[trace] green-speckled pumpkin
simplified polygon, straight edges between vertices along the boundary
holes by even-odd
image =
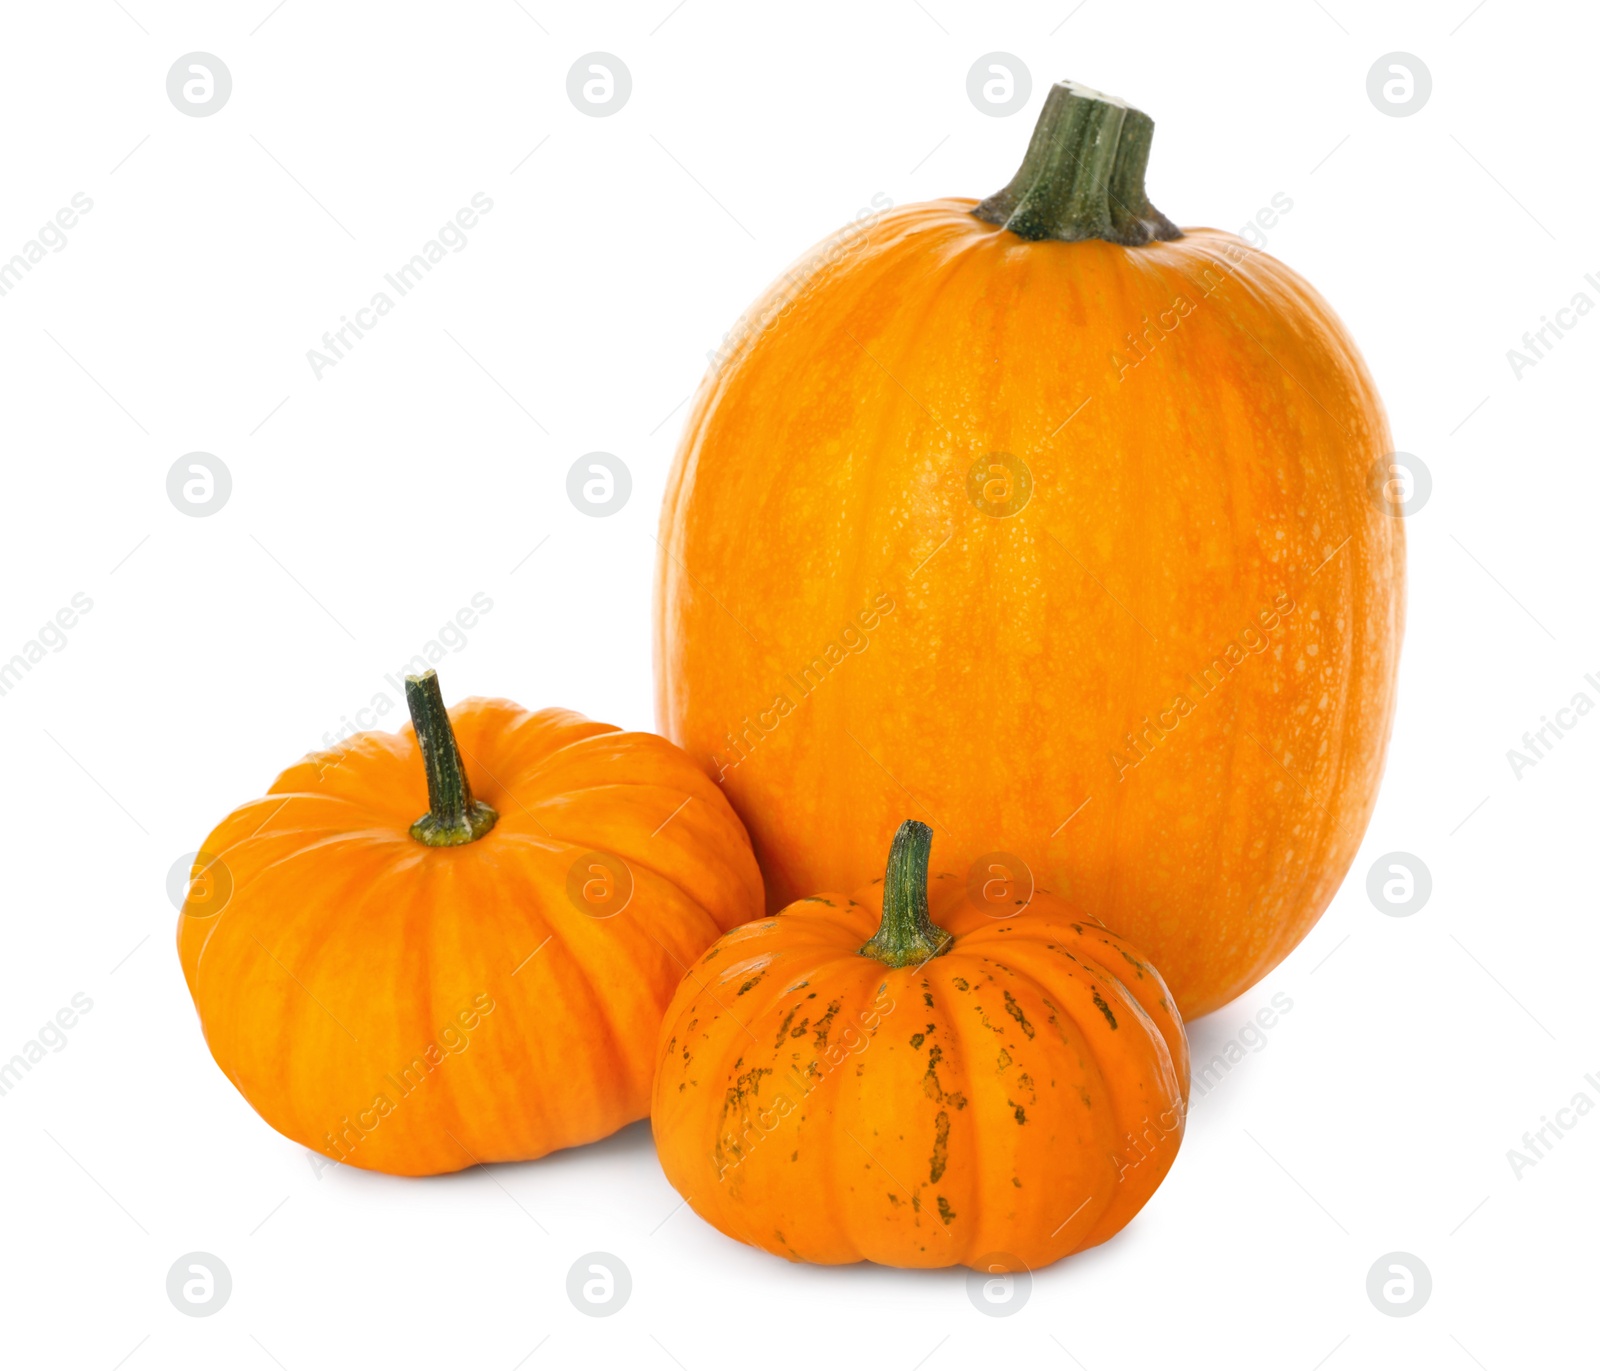
[[[910,821],[895,836],[886,877],[851,896],[816,895],[724,935],[683,979],[662,1026],[651,1119],[664,1172],[693,1208],[721,1232],[794,1261],[1009,1270],[1039,1266],[1112,1237],[1140,1210],[1167,1173],[1182,1137],[1189,1081],[1185,1034],[1162,977],[1132,946],[1046,892],[997,906],[980,903],[954,874],[927,875],[931,831]]]

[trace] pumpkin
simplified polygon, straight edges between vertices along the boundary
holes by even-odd
[[[721,937],[684,979],[663,1022],[652,1108],[652,1127],[665,1175],[696,1211],[724,1234],[795,1261],[1020,1271],[1102,1242],[1121,1230],[1153,1194],[1171,1165],[1183,1134],[1190,1073],[1183,1027],[1160,975],[1132,946],[1047,892],[993,902],[950,871],[927,879],[932,830],[910,820],[894,836],[885,876],[851,895],[815,895]]]
[[[723,931],[761,912],[761,881],[740,822],[702,770],[668,742],[553,708],[531,713],[506,700],[471,698],[446,712],[434,672],[405,679],[413,728],[361,734],[286,769],[263,797],[237,808],[210,835],[197,859],[176,935],[183,971],[213,1058],[248,1102],[279,1132],[319,1154],[368,1169],[410,1176],[455,1171],[482,1162],[524,1160],[602,1137],[646,1115],[658,1022],[684,969]]]
[[[1153,123],[1119,101],[1067,83],[1053,87],[1017,178],[989,200],[948,199],[896,208],[833,239],[771,290],[700,389],[669,480],[659,534],[655,651],[658,727],[716,774],[751,834],[773,910],[814,889],[849,888],[875,866],[872,840],[908,811],[935,827],[953,871],[1000,850],[1149,951],[1188,1016],[1218,1008],[1274,967],[1320,917],[1354,856],[1374,802],[1393,711],[1404,580],[1401,522],[1372,482],[1387,479],[1391,437],[1370,375],[1333,311],[1300,276],[1228,232],[1175,228],[1143,190]]]

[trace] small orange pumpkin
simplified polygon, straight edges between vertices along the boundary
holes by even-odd
[[[1181,1143],[1190,1078],[1185,1032],[1161,977],[1131,946],[1045,891],[996,909],[969,895],[965,882],[946,872],[927,880],[931,830],[911,820],[895,836],[885,877],[850,896],[818,894],[723,936],[685,977],[663,1022],[651,1121],[665,1175],[696,1211],[725,1234],[792,1260],[1014,1271],[1041,1266],[1112,1237],[1138,1212],[1164,1178]]]
[[[480,1162],[522,1160],[602,1137],[647,1113],[654,1042],[662,1013],[684,969],[721,931],[761,912],[761,881],[743,828],[715,785],[678,749],[658,736],[623,731],[558,708],[531,713],[505,700],[469,699],[446,712],[432,671],[405,682],[414,725],[396,734],[368,732],[289,767],[264,796],[233,811],[205,841],[178,924],[178,953],[210,1050],[225,1074],[269,1124],[304,1147],[359,1167],[409,1176],[454,1171]],[[424,776],[430,808],[418,819]]]

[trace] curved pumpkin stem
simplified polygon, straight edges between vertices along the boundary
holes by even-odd
[[[469,844],[490,831],[499,816],[491,806],[473,797],[463,761],[443,700],[436,674],[432,669],[420,675],[408,675],[405,680],[407,701],[423,757],[429,796],[430,811],[416,820],[408,830],[413,838],[431,848]]]
[[[1121,101],[1072,82],[1060,82],[1050,89],[1022,165],[1008,185],[972,209],[976,218],[1003,226],[1027,240],[1075,241],[1096,238],[1131,247],[1181,237],[1181,231],[1149,202],[1143,182],[1155,125],[1148,116]]]
[[[892,967],[918,965],[947,951],[953,940],[952,935],[932,922],[927,901],[927,873],[933,830],[919,821],[909,820],[902,824],[893,839],[885,876],[881,926],[872,939],[859,950],[862,955],[874,957]]]

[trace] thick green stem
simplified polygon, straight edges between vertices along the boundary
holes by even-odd
[[[860,949],[861,954],[873,957],[893,967],[918,965],[948,950],[953,936],[931,921],[927,899],[927,875],[932,836],[929,826],[910,819],[901,825],[893,840],[885,876],[881,925],[872,939]]]
[[[975,207],[971,213],[984,221],[1000,225],[1027,240],[1077,241],[1094,237],[1129,247],[1181,237],[1181,231],[1149,202],[1143,182],[1155,125],[1148,116],[1117,99],[1070,82],[1061,82],[1049,91],[1022,165],[1007,186]]]
[[[423,757],[429,796],[429,811],[410,825],[410,836],[431,848],[469,844],[489,832],[499,817],[493,808],[473,797],[463,761],[443,700],[435,671],[430,670],[420,675],[406,676],[407,702]]]

